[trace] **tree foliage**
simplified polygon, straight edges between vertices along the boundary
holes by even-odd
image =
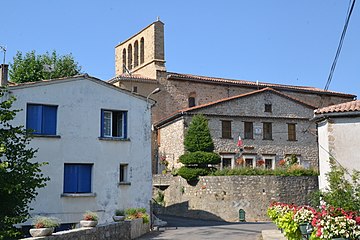
[[[198,152],[188,153],[183,154],[185,155],[180,156],[180,162],[184,164],[200,164],[198,165],[205,164],[216,164],[220,163],[221,159],[219,155],[217,153],[211,152],[206,152],[196,151]]]
[[[10,63],[10,72],[9,70],[10,80],[13,82],[19,83],[40,81],[40,80],[57,78],[73,76],[81,73],[81,68],[75,60],[71,54],[65,55],[58,55],[55,50],[51,53],[47,52],[41,55],[36,55],[35,51],[27,52],[24,57],[22,52],[17,52],[13,59],[13,63]]]
[[[204,116],[200,115],[195,115],[192,119],[192,121],[189,126],[189,128],[185,136],[184,143],[186,151],[187,151],[184,155],[180,156],[180,162],[186,165],[179,169],[178,174],[179,175],[184,178],[188,181],[196,180],[200,176],[208,175],[214,168],[210,165],[214,164],[218,164],[221,160],[219,155],[213,152],[214,148],[214,144],[212,140],[207,120]]]
[[[186,151],[191,152],[202,151],[207,152],[211,152],[214,150],[214,146],[208,126],[208,122],[206,118],[202,115],[195,115],[192,119],[192,121],[185,136],[184,144]]]
[[[346,178],[345,174],[347,170],[341,166],[337,165],[333,159],[330,159],[330,163],[331,171],[327,173],[327,178],[329,185],[328,190],[321,192],[322,199],[327,203],[332,206],[341,208],[345,210],[352,211],[360,211],[360,171],[355,171],[351,174],[350,178]]]
[[[12,224],[24,222],[29,216],[30,209],[28,205],[37,195],[36,189],[44,187],[49,179],[42,174],[40,168],[45,163],[31,162],[29,161],[35,157],[36,150],[28,147],[30,140],[29,133],[21,126],[12,126],[11,121],[15,118],[16,114],[19,110],[11,110],[15,97],[7,95],[5,90],[1,89],[0,98],[1,98],[0,107],[0,239],[15,239],[18,233]]]

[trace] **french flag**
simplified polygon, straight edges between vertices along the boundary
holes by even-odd
[[[237,145],[238,147],[242,147],[243,145],[243,140],[242,140],[240,135],[239,134]]]

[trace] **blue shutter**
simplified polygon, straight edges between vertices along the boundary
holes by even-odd
[[[127,112],[123,112],[123,119],[124,131],[123,136],[126,140],[127,136]]]
[[[104,110],[101,110],[101,121],[100,132],[100,136],[103,137],[104,137]]]
[[[91,191],[91,173],[92,165],[78,165],[78,192],[81,193],[90,193]]]
[[[41,125],[42,127],[42,106],[40,105],[29,104],[28,103],[27,108],[26,128],[34,130],[33,134],[40,134],[42,133],[41,129],[42,131]]]
[[[57,115],[57,107],[55,106],[43,106],[42,123],[42,133],[48,135],[56,135],[56,131]]]
[[[78,180],[76,179],[78,179],[77,174],[78,176],[78,170],[77,165],[71,164],[65,164],[64,167],[64,193],[75,193],[77,192],[78,184],[77,185]]]

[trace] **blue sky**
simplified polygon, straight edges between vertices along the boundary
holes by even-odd
[[[72,53],[84,71],[93,76],[106,80],[114,76],[114,46],[156,20],[158,15],[165,24],[165,50],[166,66],[168,71],[218,77],[285,84],[310,86],[324,88],[344,24],[349,2],[344,0],[299,0],[295,1],[281,0],[265,0],[253,1],[236,0],[220,1],[204,0],[190,1],[143,0],[131,1],[107,0],[100,1],[86,0],[37,0],[31,1],[19,0],[1,2],[0,45],[7,47],[6,61],[10,63],[17,51],[27,52],[33,50],[39,53],[55,50],[61,54]],[[360,96],[360,3],[356,3],[339,60],[330,86],[330,90],[356,94]]]

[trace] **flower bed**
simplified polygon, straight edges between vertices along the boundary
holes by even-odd
[[[317,209],[307,206],[297,206],[292,204],[280,203],[272,203],[268,209],[268,215],[277,226],[284,231],[284,235],[290,240],[302,240],[302,234],[299,227],[303,224],[309,223],[307,230],[311,239],[315,240],[324,239],[342,238],[351,239],[360,239],[360,212],[346,211],[342,209],[324,205]]]

